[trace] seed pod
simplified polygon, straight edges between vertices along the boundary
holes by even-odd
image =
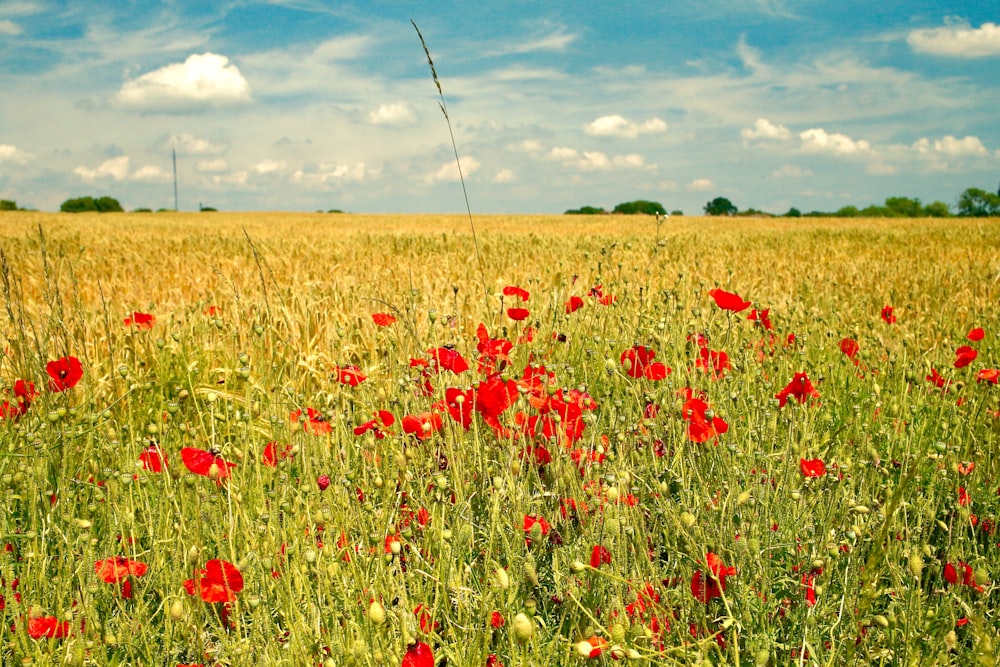
[[[908,560],[908,568],[913,576],[919,579],[921,576],[924,565],[923,557],[917,552],[910,553]]]

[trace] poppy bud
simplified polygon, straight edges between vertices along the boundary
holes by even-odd
[[[320,475],[317,479],[317,484],[320,490],[321,491],[325,491],[330,485],[331,481],[329,476],[324,474],[325,475]]]
[[[386,609],[377,601],[372,601],[368,609],[367,615],[370,621],[377,625],[381,625],[385,622],[386,616]]]
[[[174,600],[170,605],[168,611],[169,617],[175,621],[181,621],[185,615],[185,610],[183,602],[180,600]]]
[[[520,642],[524,643],[532,638],[534,631],[534,624],[530,617],[523,612],[519,612],[513,619],[511,623],[511,627],[514,637]]]
[[[498,587],[504,590],[508,589],[510,585],[510,581],[509,576],[504,568],[498,566],[494,573],[496,581]]]
[[[696,518],[691,512],[685,512],[680,515],[680,520],[682,525],[686,528],[691,528],[696,522]]]

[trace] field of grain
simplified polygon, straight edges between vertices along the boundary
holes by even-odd
[[[4,665],[441,665],[576,665],[626,659],[639,664],[995,664],[1000,624],[996,614],[999,505],[1000,227],[997,220],[751,219],[475,215],[475,239],[466,216],[247,213],[62,215],[0,212],[4,322],[0,374],[0,487],[6,499],[0,525],[0,656]]]

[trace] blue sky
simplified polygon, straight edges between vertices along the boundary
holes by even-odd
[[[557,213],[586,204],[603,207],[642,197],[693,214],[718,195],[738,205],[781,213],[793,206],[805,211],[878,203],[892,195],[953,204],[970,185],[996,191],[1000,170],[1000,8],[988,2],[677,1],[673,2],[322,2],[304,0],[50,2],[45,0],[0,0],[0,198],[48,211],[70,196],[112,195],[126,207],[173,207],[171,149],[176,146],[181,209],[314,211],[335,208],[358,212],[458,212],[465,209],[447,129],[411,17],[431,47],[452,122],[474,213]]]

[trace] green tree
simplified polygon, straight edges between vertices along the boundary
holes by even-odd
[[[95,200],[93,197],[86,196],[84,197],[72,198],[63,202],[60,207],[60,211],[68,213],[93,212],[121,212],[124,210],[117,199],[107,196],[101,197]]]
[[[672,216],[681,216],[681,218],[684,214],[683,211],[678,209],[679,210],[674,210],[670,212],[671,217]]]
[[[929,217],[950,217],[951,214],[949,206],[945,203],[940,201],[936,201],[929,204],[924,207],[924,214]]]
[[[7,200],[3,199],[5,200],[0,200],[0,211],[14,211],[19,210],[15,201],[11,200]]]
[[[889,217],[904,217],[909,218],[924,217],[925,213],[924,209],[919,199],[915,198],[912,199],[904,197],[890,197],[885,200],[884,208],[888,209]]]
[[[1000,195],[995,195],[978,188],[967,188],[960,196],[958,204],[958,213],[961,216],[974,217],[982,217],[1000,215]]]
[[[605,209],[599,207],[589,206],[584,206],[577,209],[572,209],[566,210],[564,214],[571,215],[594,215],[606,213]]]
[[[793,217],[798,218],[803,216],[800,210],[794,207],[791,207],[784,217]]]
[[[636,200],[634,201],[621,203],[615,206],[612,212],[615,213],[632,215],[636,214],[651,215],[666,215],[666,210],[659,202],[642,200]]]
[[[857,217],[860,213],[858,208],[853,205],[848,205],[839,209],[834,215],[837,217]]]
[[[738,213],[738,208],[728,199],[724,197],[717,197],[704,206],[704,211],[706,215],[715,216],[723,215],[730,216]]]

